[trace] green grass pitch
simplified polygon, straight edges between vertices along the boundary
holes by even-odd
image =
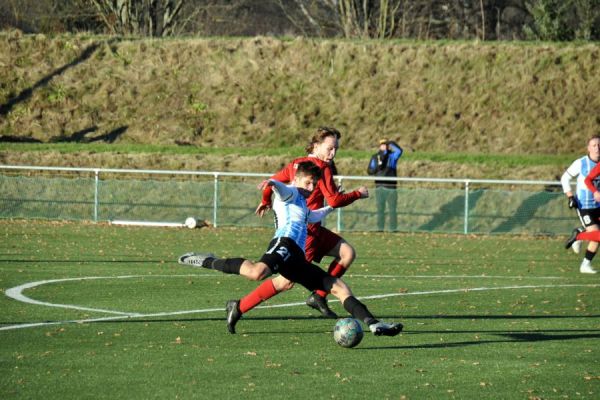
[[[375,337],[368,332],[358,347],[348,350],[335,345],[332,335],[334,321],[323,319],[302,303],[308,294],[301,286],[274,298],[245,316],[238,324],[238,335],[228,335],[223,318],[226,299],[239,298],[257,285],[242,278],[178,265],[176,256],[188,251],[211,251],[224,256],[242,256],[257,260],[264,250],[272,233],[267,229],[201,229],[121,227],[99,224],[16,221],[0,221],[0,399],[117,399],[235,399],[443,399],[600,399],[600,276],[579,274],[580,256],[564,249],[561,238],[532,237],[353,233],[343,236],[356,247],[358,257],[345,279],[376,316],[405,323],[405,332],[396,338]],[[331,298],[331,307],[342,316],[347,315],[339,303]]]

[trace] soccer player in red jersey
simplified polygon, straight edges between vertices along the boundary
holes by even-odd
[[[270,179],[261,183],[259,187],[264,190],[268,186],[273,187],[275,197],[272,208],[275,214],[276,230],[267,250],[258,262],[238,257],[220,258],[211,253],[187,253],[178,258],[180,264],[216,270],[228,274],[236,274],[252,280],[262,280],[276,272],[293,282],[297,282],[309,290],[319,289],[329,291],[340,300],[343,306],[353,317],[367,325],[370,331],[377,336],[396,336],[403,330],[402,323],[388,323],[378,320],[352,293],[350,289],[340,278],[331,276],[316,265],[306,261],[304,248],[307,235],[307,224],[319,221],[334,209],[329,206],[315,210],[308,210],[306,199],[315,188],[322,170],[310,160],[298,163],[293,182],[289,185]],[[237,300],[229,300],[226,305],[228,316],[228,331],[235,334],[235,324],[241,317]]]
[[[335,208],[346,206],[359,199],[367,198],[369,194],[367,188],[363,186],[349,193],[340,192],[333,178],[332,162],[338,150],[341,134],[335,128],[321,127],[317,131],[306,148],[308,156],[297,158],[270,178],[284,183],[288,183],[293,181],[298,163],[305,161],[311,161],[321,169],[321,176],[314,191],[307,199],[308,209],[315,210],[323,207],[325,199],[328,205]],[[324,256],[335,257],[328,267],[328,273],[334,277],[341,277],[351,265],[356,256],[354,248],[340,236],[326,228],[320,223],[309,224],[306,245],[306,260],[310,262],[320,262]],[[292,288],[294,283],[280,275],[274,278],[266,280],[252,292],[239,300],[236,304],[237,309],[227,309],[227,322],[230,332],[235,330],[235,324],[243,314],[270,298],[281,292]],[[326,299],[327,293],[320,290],[312,292],[306,301],[307,305],[321,312],[326,318],[337,318],[336,314],[328,307]],[[271,206],[272,189],[268,186],[263,192],[263,198],[255,213],[261,217]]]

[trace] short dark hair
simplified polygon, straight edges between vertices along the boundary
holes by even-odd
[[[317,180],[321,178],[321,170],[316,164],[311,161],[302,161],[297,164],[296,175],[312,176],[313,178]]]

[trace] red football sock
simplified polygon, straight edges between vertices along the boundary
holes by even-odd
[[[577,240],[584,240],[589,241],[600,242],[600,231],[589,231],[591,232],[584,231],[586,232],[582,232],[577,235]]]
[[[244,313],[252,309],[264,301],[276,295],[277,292],[271,279],[266,280],[253,291],[241,299],[239,306],[241,312]]]
[[[330,275],[334,277],[339,277],[343,276],[346,271],[346,268],[340,264],[339,264],[337,260],[333,260],[328,269],[329,276]],[[322,297],[326,297],[328,293],[324,291],[320,290],[316,290],[315,293],[320,296]]]

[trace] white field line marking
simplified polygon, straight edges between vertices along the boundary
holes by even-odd
[[[130,316],[142,315],[138,313],[117,311],[72,305],[52,303],[32,299],[21,293],[25,290],[47,284],[74,281],[109,279],[125,279],[158,277],[162,278],[167,277],[213,277],[214,275],[145,275],[107,276],[102,277],[100,276],[69,278],[46,280],[32,282],[8,289],[5,292],[6,296],[25,303],[53,307],[105,313]],[[408,277],[404,276],[386,275],[370,275],[357,274],[348,276],[354,277],[373,278],[397,278],[401,279],[412,278],[419,278],[417,279],[428,278],[434,279],[441,278],[492,278],[488,276],[469,276],[465,275],[451,276],[429,276],[425,275]],[[558,277],[538,277],[541,279],[561,279]],[[500,278],[521,279],[521,277],[502,277]]]
[[[91,280],[110,279],[150,278],[157,277],[163,278],[167,277],[211,277],[211,275],[129,275],[125,276],[102,276],[82,277],[45,280],[28,283],[8,289],[4,292],[6,296],[15,300],[26,303],[51,307],[73,309],[83,311],[89,311],[129,316],[140,316],[143,314],[131,312],[125,312],[85,307],[74,305],[52,303],[35,300],[28,297],[22,293],[24,290],[47,284],[63,282]]]
[[[29,323],[19,324],[0,327],[0,331],[43,326],[77,323],[81,324],[85,323],[120,320],[126,319],[156,317],[214,312],[223,312],[223,308],[187,310],[143,314],[141,313],[126,312],[98,309],[93,308],[43,302],[32,299],[22,294],[23,290],[50,283],[86,280],[109,279],[120,279],[164,277],[212,277],[216,275],[129,275],[124,276],[84,277],[47,280],[28,283],[6,290],[5,294],[9,297],[26,303],[46,306],[107,313],[119,315],[108,317],[102,317],[86,319]],[[466,288],[411,292],[382,294],[359,297],[362,299],[378,299],[403,296],[457,293],[464,293],[480,291],[506,290],[550,288],[585,287],[600,287],[600,284],[560,284],[558,285],[527,285],[521,286],[487,287]],[[305,302],[296,302],[281,304],[260,306],[255,308],[277,308],[301,306]],[[411,276],[392,276],[400,278],[411,278]],[[336,302],[338,300],[330,300]]]
[[[131,313],[85,307],[73,305],[51,303],[32,299],[22,294],[24,290],[47,284],[62,282],[85,280],[102,279],[107,279],[107,277],[85,277],[81,278],[73,278],[61,279],[47,280],[27,283],[19,286],[8,289],[5,291],[5,295],[10,298],[26,303],[51,307],[74,309],[82,311],[93,311],[111,314],[130,315]],[[127,277],[119,277],[123,279]]]

